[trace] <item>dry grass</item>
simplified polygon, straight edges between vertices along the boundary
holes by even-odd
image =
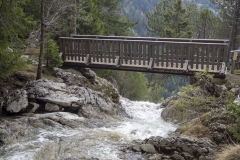
[[[189,125],[186,124],[182,126],[180,130],[181,132],[181,134],[191,137],[200,138],[208,137],[207,136],[209,132],[209,129],[203,125],[201,121],[198,118],[193,124],[189,124]]]
[[[232,145],[227,147],[226,147],[223,151],[216,156],[219,157],[215,160],[240,160],[240,153],[239,155],[240,149],[240,145]]]

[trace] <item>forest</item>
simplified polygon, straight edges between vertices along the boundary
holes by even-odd
[[[0,0],[0,78],[6,78],[16,71],[28,67],[30,62],[21,57],[25,54],[34,54],[38,63],[38,70],[36,75],[36,79],[42,79],[42,63],[49,67],[54,67],[61,66],[61,59],[58,48],[58,37],[73,34],[79,34],[129,36],[146,36],[184,38],[215,39],[229,39],[229,49],[231,50],[239,48],[240,36],[240,29],[239,25],[240,17],[240,2],[237,0],[172,0],[130,0],[71,0],[67,1],[63,0],[20,0],[16,1],[4,0]],[[113,76],[117,81],[118,88],[122,95],[133,100],[147,100],[155,102],[159,102],[177,92],[180,87],[189,83],[188,78],[165,75],[124,72],[108,71],[99,71],[99,75],[109,79]]]

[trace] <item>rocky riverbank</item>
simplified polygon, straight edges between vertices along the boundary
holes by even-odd
[[[35,80],[28,81],[24,86],[17,89],[8,91],[5,87],[1,89],[1,93],[0,97],[2,112],[0,123],[0,156],[14,159],[13,155],[22,148],[22,152],[29,150],[21,159],[28,157],[30,152],[37,153],[29,159],[64,159],[68,158],[83,159],[106,159],[103,154],[95,151],[100,149],[94,147],[101,147],[100,152],[106,152],[106,145],[108,149],[107,153],[114,152],[113,156],[110,154],[111,159],[130,159],[143,156],[145,159],[158,160],[168,160],[172,159],[187,160],[212,160],[217,158],[217,153],[223,150],[224,145],[236,142],[236,138],[231,130],[232,124],[237,124],[237,118],[227,112],[230,94],[234,100],[234,104],[239,105],[240,82],[238,80],[234,81],[229,79],[226,84],[220,85],[213,84],[207,77],[202,76],[194,85],[185,87],[176,95],[164,101],[159,108],[164,108],[163,112],[159,112],[164,120],[179,125],[179,128],[167,137],[153,136],[144,140],[134,140],[131,144],[121,141],[122,132],[112,132],[115,127],[119,125],[122,120],[130,118],[125,109],[120,102],[120,96],[112,84],[104,79],[100,78],[90,69],[72,70],[64,70],[56,68],[53,72],[53,76],[49,79]],[[138,127],[129,128],[128,122],[123,125],[130,129],[129,133],[132,137],[142,135],[138,131]],[[161,129],[164,130],[172,130],[173,127],[168,125],[169,129]],[[137,116],[142,115],[142,111],[135,115]],[[130,100],[127,106],[132,107]],[[17,147],[19,142],[23,147]],[[144,131],[148,135],[151,131]],[[89,148],[90,151],[85,150],[82,148]],[[120,148],[114,148],[117,146],[123,146]],[[14,155],[19,158],[22,155]],[[71,149],[71,153],[67,152]],[[144,109],[151,109],[147,107]]]
[[[238,122],[236,118],[227,111],[229,107],[230,95],[234,101],[234,105],[239,105],[239,99],[240,83],[239,79],[235,77],[235,81],[230,74],[226,84],[220,85],[213,84],[210,79],[205,76],[203,76],[192,86],[185,87],[176,95],[165,100],[160,107],[165,108],[162,113],[162,118],[170,122],[181,125],[178,129],[167,138],[159,137],[153,137],[146,139],[143,141],[137,141],[128,149],[144,154],[147,159],[162,160],[168,160],[172,159],[181,160],[213,160],[219,157],[217,154],[221,152],[224,148],[230,144],[237,143],[237,140],[232,129],[232,125]]]
[[[56,77],[52,80],[43,79],[29,82],[22,88],[14,91],[8,94],[6,89],[2,87],[1,102],[2,112],[0,128],[0,140],[1,146],[7,144],[30,138],[37,133],[39,128],[63,126],[73,128],[81,126],[84,128],[92,128],[106,125],[109,122],[125,117],[129,117],[119,102],[120,95],[113,85],[104,79],[97,77],[95,73],[89,69],[81,69],[81,73],[77,71],[69,72],[56,68],[54,75]]]

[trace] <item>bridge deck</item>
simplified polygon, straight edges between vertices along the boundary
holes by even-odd
[[[225,65],[226,65],[228,57],[226,40],[206,40],[204,43],[204,40],[178,39],[157,39],[154,41],[151,39],[131,37],[117,37],[118,39],[115,37],[109,37],[103,36],[100,38],[85,37],[84,38],[78,37],[64,37],[60,38],[61,45],[60,46],[65,67],[66,66],[84,66],[110,69],[127,70],[149,72],[184,74],[194,74],[194,72],[202,71],[208,69],[210,73],[224,77]],[[218,75],[220,71],[223,75]]]

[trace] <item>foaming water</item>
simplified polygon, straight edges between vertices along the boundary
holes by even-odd
[[[160,136],[165,137],[170,132],[175,130],[177,126],[173,125],[162,120],[161,115],[162,109],[159,108],[157,104],[146,102],[134,102],[124,98],[121,98],[121,102],[126,111],[132,118],[123,118],[121,121],[113,122],[105,127],[91,129],[87,128],[80,128],[74,129],[61,127],[59,128],[53,128],[52,130],[46,129],[39,129],[39,133],[30,141],[24,141],[17,143],[8,145],[0,148],[0,159],[5,160],[39,160],[52,159],[56,160],[67,159],[86,159],[97,158],[100,160],[139,159],[143,159],[139,153],[132,153],[129,155],[124,155],[120,150],[121,146],[130,142],[133,140],[140,139],[142,140],[151,136]],[[75,120],[76,116],[69,115],[69,119]]]
[[[136,139],[140,139],[142,140],[148,138],[152,136],[160,136],[165,137],[170,132],[175,130],[177,126],[170,123],[165,122],[161,117],[161,113],[163,109],[159,108],[159,104],[150,103],[150,102],[131,101],[125,98],[121,98],[121,102],[124,107],[125,108],[127,113],[132,116],[132,119],[127,119],[118,126],[114,128],[110,128],[116,132],[122,133],[128,141],[131,141]]]

